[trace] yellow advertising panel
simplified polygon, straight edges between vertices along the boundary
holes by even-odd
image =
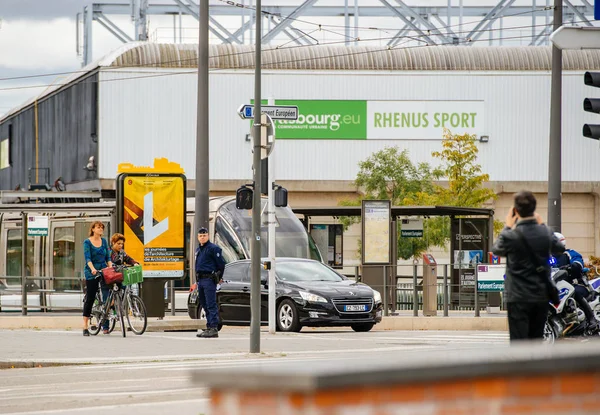
[[[128,254],[142,265],[144,278],[160,278],[175,279],[184,277],[186,244],[185,237],[185,176],[178,174],[156,174],[124,173],[119,176],[120,210],[119,218],[126,241],[125,249]]]

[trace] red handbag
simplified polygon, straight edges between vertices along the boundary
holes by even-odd
[[[105,283],[107,284],[122,283],[124,279],[123,274],[122,272],[118,272],[112,267],[108,267],[101,270],[104,280]]]

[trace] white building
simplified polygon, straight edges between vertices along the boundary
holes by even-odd
[[[490,138],[479,145],[479,160],[499,197],[494,205],[498,219],[504,217],[515,191],[528,188],[538,195],[539,211],[545,217],[547,204],[548,153],[551,51],[549,47],[493,47],[469,48],[436,46],[419,48],[318,47],[265,50],[263,57],[262,98],[274,98],[277,104],[298,104],[303,122],[292,124],[278,123],[274,155],[276,180],[290,191],[290,206],[335,206],[340,200],[356,196],[355,180],[359,162],[387,145],[407,149],[414,162],[434,162],[430,152],[441,149],[442,121],[455,133],[467,132]],[[196,45],[131,43],[85,68],[87,73],[73,75],[66,84],[47,91],[43,96],[8,113],[0,122],[0,140],[10,139],[0,147],[0,160],[5,160],[0,171],[0,190],[26,184],[28,168],[50,167],[49,181],[61,175],[69,190],[113,189],[118,164],[152,165],[154,158],[165,157],[184,166],[190,190],[194,188],[197,99]],[[600,150],[596,141],[582,137],[582,124],[595,122],[594,115],[583,112],[582,99],[600,94],[583,83],[583,72],[600,69],[599,51],[568,51],[563,53],[563,198],[562,225],[570,247],[580,250],[585,257],[600,253],[600,169],[596,164]],[[250,120],[241,120],[236,111],[243,104],[250,104],[254,96],[254,51],[252,46],[212,45],[210,65],[210,165],[211,193],[228,194],[251,179]],[[345,243],[344,255],[351,263],[356,249],[354,243]],[[37,161],[31,150],[34,121],[38,123],[34,143],[39,148]],[[95,156],[96,171],[83,170],[90,156]]]

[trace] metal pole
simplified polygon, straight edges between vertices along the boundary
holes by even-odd
[[[22,233],[21,272],[21,301],[22,315],[27,316],[27,250],[28,216],[27,212],[22,212]]]
[[[386,267],[384,264],[383,269],[383,308],[384,306],[383,314],[384,316],[388,316],[388,300],[387,283],[386,279],[387,279]]]
[[[255,88],[254,111],[253,164],[254,176],[253,174],[254,188],[252,218],[252,236],[253,234],[251,249],[251,313],[250,336],[250,353],[260,353],[260,305],[261,297],[260,276],[261,244],[260,240],[261,234],[261,34],[262,30],[261,27],[262,21],[261,0],[256,0],[255,57]]]
[[[444,264],[443,275],[443,315],[444,317],[448,317],[448,291],[447,287],[448,279],[448,264]]]
[[[480,317],[479,303],[478,288],[478,265],[476,262],[475,269],[475,275],[474,296],[475,316],[476,317]]]
[[[418,317],[418,301],[417,280],[417,264],[414,264],[413,267],[413,316]]]
[[[547,223],[550,228],[557,232],[561,232],[561,182],[562,178],[561,153],[561,116],[562,110],[561,106],[562,86],[562,51],[553,44],[552,52],[551,90],[550,121],[549,155],[548,186],[548,218]],[[562,24],[563,15],[562,10],[562,0],[554,0],[554,19],[553,28],[555,32]]]
[[[269,334],[276,334],[276,247],[276,229],[275,222],[276,222],[273,190],[274,180],[274,165],[273,152],[273,148],[268,158],[268,187],[268,244],[269,256],[271,264],[271,268],[268,275],[269,281],[268,289],[269,293],[268,301],[269,327]],[[275,105],[275,100],[269,97],[268,105]]]
[[[359,266],[355,266],[355,282],[360,282],[359,270]]]
[[[196,159],[195,198],[195,212],[194,223],[196,230],[202,227],[209,228],[209,75],[209,14],[208,1],[201,1],[199,8],[199,30],[198,65],[198,83],[197,116]],[[198,248],[198,241],[196,237],[193,237],[194,248]],[[191,269],[195,269],[195,264],[192,264]]]
[[[354,34],[355,40],[354,44],[357,45],[359,36],[358,23],[359,11],[358,4],[358,0],[355,0],[354,7],[354,14],[353,18],[354,22]]]
[[[171,315],[174,316],[176,315],[175,293],[175,285],[174,281],[170,281],[170,286],[171,306]]]
[[[349,0],[344,0],[344,17],[345,35],[346,39],[345,40],[345,46],[349,46],[350,30],[350,21],[348,9],[348,4]]]

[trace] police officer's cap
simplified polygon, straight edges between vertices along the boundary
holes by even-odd
[[[198,234],[208,234],[208,229],[204,227],[200,227],[198,230]]]

